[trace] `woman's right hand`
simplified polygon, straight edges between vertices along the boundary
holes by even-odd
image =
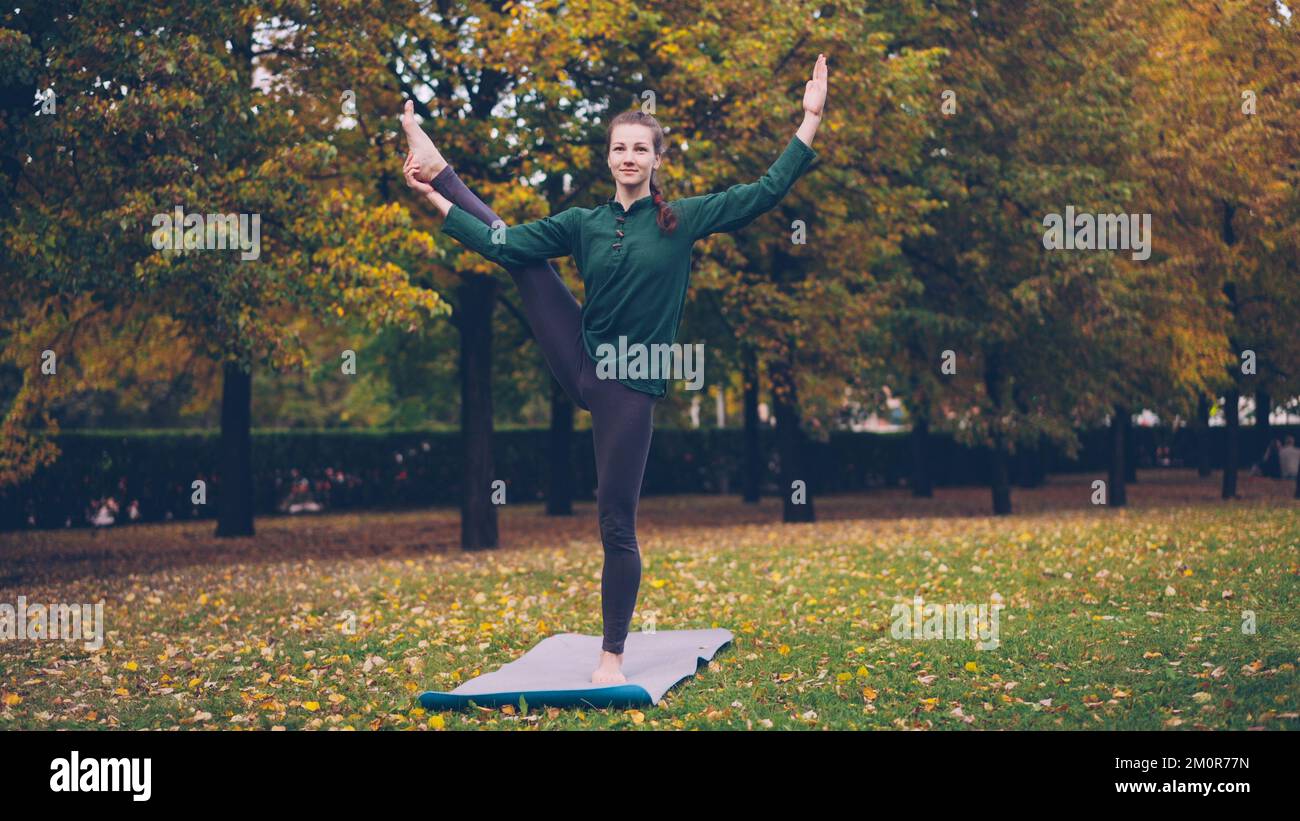
[[[434,191],[433,187],[429,184],[419,179],[419,172],[421,167],[415,158],[414,152],[408,152],[403,167],[403,174],[408,186],[422,195],[427,196]]]
[[[403,174],[408,186],[432,203],[439,213],[446,217],[449,213],[454,204],[438,192],[429,184],[418,178],[421,167],[413,152],[408,154],[404,162]]]

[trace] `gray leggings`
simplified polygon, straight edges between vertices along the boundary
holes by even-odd
[[[595,375],[595,364],[583,346],[579,304],[548,260],[508,270],[522,297],[524,312],[546,360],[558,382],[576,405],[591,413],[597,474],[597,507],[604,557],[601,586],[603,625],[602,650],[621,655],[636,603],[641,574],[641,560],[636,535],[636,512],[653,430],[653,411],[657,397]],[[469,189],[448,164],[431,183],[439,193],[489,226],[500,218]]]

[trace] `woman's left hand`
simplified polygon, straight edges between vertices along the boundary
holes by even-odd
[[[813,72],[813,79],[806,83],[803,106],[805,112],[816,117],[821,117],[823,112],[827,95],[827,63],[824,55],[820,53]]]

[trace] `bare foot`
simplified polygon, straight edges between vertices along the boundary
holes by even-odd
[[[626,682],[626,678],[621,671],[622,654],[616,654],[601,650],[599,665],[592,675],[592,682],[600,684],[620,684]]]
[[[407,100],[401,119],[403,130],[408,142],[408,148],[419,168],[416,176],[420,181],[429,182],[447,166],[447,162],[436,148],[432,141],[415,120],[413,101]]]

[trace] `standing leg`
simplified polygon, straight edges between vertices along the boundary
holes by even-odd
[[[636,534],[636,513],[653,431],[653,412],[657,397],[627,387],[613,380],[601,380],[594,376],[595,364],[587,357],[579,380],[591,410],[597,473],[597,506],[604,557],[601,588],[602,594],[603,635],[601,665],[593,675],[593,681],[606,683],[624,681],[618,670],[638,595],[641,575],[641,559]]]
[[[525,315],[552,372],[571,399],[584,410],[588,409],[578,385],[578,375],[582,357],[586,356],[581,339],[580,306],[549,261],[537,264],[507,269],[520,291]],[[470,190],[448,164],[431,182],[436,191],[489,226],[500,218]]]

